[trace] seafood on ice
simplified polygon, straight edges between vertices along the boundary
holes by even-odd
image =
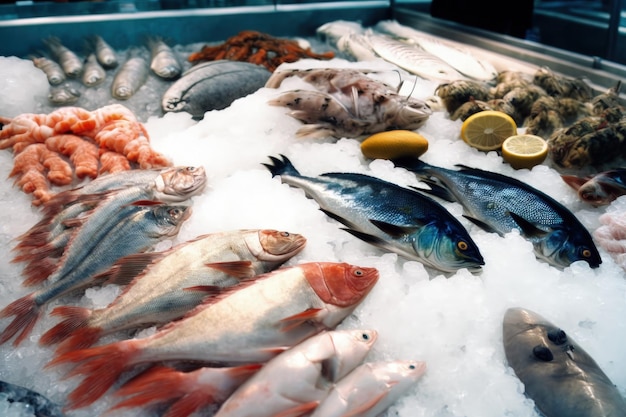
[[[168,45],[159,37],[148,37],[147,42],[151,55],[150,69],[158,76],[164,79],[173,79],[178,77],[182,71],[182,67],[172,48]]]
[[[600,172],[594,175],[586,176],[582,177],[574,175],[561,175],[562,179],[576,191],[580,199],[595,206],[607,205],[619,197],[626,194],[626,168],[617,168],[606,171]]]
[[[400,95],[389,86],[368,76],[364,72],[348,69],[322,68],[323,69],[287,70],[274,72],[265,85],[269,88],[278,88],[285,78],[293,76],[299,77],[313,86],[316,90],[295,90],[284,92],[268,102],[272,105],[283,106],[290,109],[289,115],[305,123],[295,134],[299,137],[355,137],[395,129],[415,130],[422,126],[432,113],[427,104],[419,99]]]
[[[134,47],[128,50],[126,61],[120,67],[113,80],[111,87],[111,96],[119,100],[126,100],[133,96],[147,81],[150,69],[150,63],[147,57],[147,53],[144,48]]]
[[[599,218],[601,225],[593,232],[593,236],[601,247],[607,251],[616,263],[626,270],[626,211],[624,207],[625,200],[623,196],[617,199],[608,207],[606,212]]]
[[[73,182],[75,178],[95,178],[102,173],[115,172],[131,169],[131,162],[143,169],[163,167],[172,165],[168,159],[151,148],[148,134],[143,125],[129,109],[119,104],[113,104],[89,111],[79,107],[63,107],[46,114],[21,114],[11,119],[0,117],[0,149],[12,148],[14,156],[14,166],[11,176],[16,178],[16,183],[26,193],[30,193],[34,196],[33,205],[40,205],[52,197],[51,185],[67,185]]]

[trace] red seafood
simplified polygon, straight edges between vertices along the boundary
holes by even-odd
[[[75,167],[76,176],[81,179],[87,176],[93,179],[97,177],[98,173],[98,148],[93,142],[87,141],[78,136],[69,134],[56,135],[46,139],[45,144],[49,150],[67,156]]]

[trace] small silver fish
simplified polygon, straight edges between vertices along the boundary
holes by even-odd
[[[51,103],[55,105],[62,105],[60,106],[76,103],[81,95],[80,91],[73,87],[69,85],[63,85],[65,86],[50,88],[48,98]]]
[[[82,80],[85,85],[89,87],[93,87],[99,85],[104,81],[106,77],[106,73],[104,69],[97,60],[96,55],[93,53],[88,56],[86,60],[82,77]]]
[[[47,45],[67,76],[76,77],[82,72],[83,68],[82,60],[72,51],[63,45],[59,39],[55,37],[50,37],[42,41]]]
[[[33,56],[31,58],[35,66],[40,69],[45,73],[48,80],[51,85],[58,85],[64,82],[66,78],[64,71],[58,63],[52,60],[42,56],[38,57]]]
[[[107,68],[111,68],[117,66],[118,64],[114,49],[101,37],[98,35],[93,35],[90,39],[96,54],[98,61],[103,67]]]
[[[111,88],[111,93],[114,98],[121,100],[126,100],[133,96],[138,89],[145,83],[148,77],[149,69],[149,64],[141,48],[131,48],[128,53],[128,59],[121,67],[115,76]]]
[[[182,71],[181,65],[172,49],[161,39],[157,37],[149,37],[147,41],[151,54],[151,63],[150,67],[153,72],[160,77],[166,79],[173,79],[179,76]]]

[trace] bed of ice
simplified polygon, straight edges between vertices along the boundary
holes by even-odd
[[[380,337],[368,360],[393,359],[413,359],[427,361],[427,372],[415,387],[389,410],[388,416],[415,417],[531,417],[539,415],[532,401],[524,396],[524,387],[506,363],[502,342],[502,319],[506,308],[518,306],[536,311],[559,326],[587,350],[626,396],[626,281],[624,271],[601,249],[603,264],[595,270],[580,261],[561,271],[535,259],[530,244],[514,232],[502,237],[483,231],[461,217],[461,205],[446,203],[446,207],[464,223],[483,254],[486,265],[479,276],[462,269],[450,277],[367,245],[341,230],[339,224],[322,213],[315,202],[306,198],[301,190],[284,185],[261,165],[271,155],[286,154],[303,174],[313,176],[330,171],[361,172],[401,184],[418,185],[414,176],[384,160],[369,161],[361,155],[358,139],[299,140],[293,136],[301,123],[286,115],[286,108],[265,105],[278,91],[264,88],[220,111],[209,111],[200,123],[183,113],[144,118],[154,147],[170,157],[176,165],[204,165],[211,185],[193,201],[193,213],[175,240],[164,245],[175,244],[205,233],[242,228],[272,228],[303,234],[309,240],[304,251],[289,262],[336,261],[379,268],[380,279],[371,294],[340,327],[377,329]],[[444,112],[435,112],[419,132],[429,140],[429,149],[422,159],[432,164],[452,168],[456,162],[513,176],[542,190],[570,208],[591,232],[600,226],[598,218],[606,209],[586,206],[547,163],[528,170],[514,171],[496,152],[484,153],[468,147],[459,137],[461,121],[451,121]],[[18,190],[7,177],[12,165],[11,151],[0,151],[0,207],[4,218],[0,225],[0,242],[5,249],[0,253],[0,308],[30,291],[21,287],[20,265],[10,263],[13,240],[40,219],[38,209],[30,206],[30,197]],[[0,347],[0,379],[31,388],[60,404],[81,378],[62,380],[60,370],[42,370],[52,352],[37,345],[38,337],[56,321],[46,316],[18,349],[8,344]],[[0,57],[0,115],[6,116],[33,111],[47,94],[47,85],[30,61]],[[47,307],[76,302],[85,306],[105,306],[120,290],[111,286],[87,291],[84,297],[62,299]],[[337,58],[329,62],[301,61],[298,65],[355,67],[381,70],[391,83],[399,79],[388,63],[374,62],[355,64]],[[421,99],[433,94],[435,83],[406,76],[405,88]],[[101,416],[113,402],[109,394],[90,407],[66,413],[71,417]],[[30,412],[0,399],[0,416],[32,416]],[[302,81],[287,79],[279,91],[302,87]],[[133,409],[109,417],[150,415]],[[611,210],[625,210],[626,199],[615,201]],[[0,329],[9,321],[0,321]]]

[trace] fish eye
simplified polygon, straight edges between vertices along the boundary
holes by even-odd
[[[463,241],[459,241],[457,244],[458,250],[459,248],[462,252],[463,251],[467,250],[469,246],[468,246],[467,242]]]
[[[416,366],[412,364],[410,366],[409,364],[409,369],[413,370],[416,369]]]
[[[582,256],[586,258],[592,257],[591,256],[591,251],[588,249],[583,249],[582,252]]]
[[[362,333],[362,339],[366,341],[370,339],[370,335],[366,333]]]
[[[283,232],[282,232],[279,234],[283,237],[290,237],[290,233],[285,231]]]
[[[183,212],[180,209],[177,208],[169,210],[169,214],[174,217],[175,217],[181,214]]]
[[[550,340],[557,345],[561,345],[565,343],[567,340],[567,336],[565,332],[563,330],[559,329],[552,329],[554,330],[550,330],[547,334],[548,339]]]
[[[553,360],[553,355],[551,351],[548,347],[540,345],[538,345],[533,348],[533,355],[538,359],[545,362],[549,362]]]
[[[364,274],[364,273],[361,269],[357,269],[354,271],[354,275],[359,276],[363,276]]]

